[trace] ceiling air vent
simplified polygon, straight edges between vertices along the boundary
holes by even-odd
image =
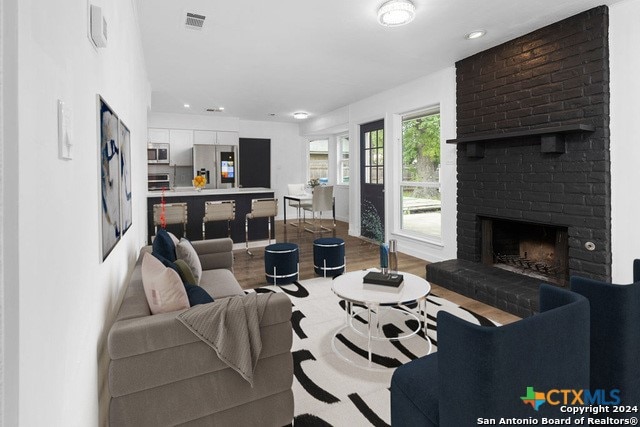
[[[206,111],[209,112],[223,112],[224,110],[224,108],[222,107],[216,107],[212,108],[207,108]]]
[[[205,16],[193,13],[187,13],[186,16],[185,25],[187,29],[201,30],[204,24]]]

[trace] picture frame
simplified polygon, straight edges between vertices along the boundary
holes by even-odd
[[[120,159],[119,164],[120,192],[121,227],[123,236],[131,226],[133,218],[132,203],[131,161],[131,136],[128,128],[120,119],[119,123]]]
[[[120,157],[119,134],[119,118],[102,97],[98,94],[99,151],[100,167],[101,201],[100,205],[101,215],[101,249],[102,261],[104,261],[111,252],[121,237],[121,208],[120,185]]]

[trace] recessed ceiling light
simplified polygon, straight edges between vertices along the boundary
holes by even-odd
[[[299,120],[306,119],[307,119],[309,115],[307,113],[303,112],[297,112],[293,114],[293,117],[296,119],[301,119]]]
[[[413,20],[415,16],[415,6],[408,0],[390,0],[383,4],[378,10],[378,20],[381,25],[390,27],[399,26],[407,24]]]
[[[184,108],[190,108],[190,104],[185,103],[184,106]]]
[[[469,33],[465,35],[465,38],[470,40],[473,39],[479,38],[485,35],[487,31],[483,30],[478,30]]]

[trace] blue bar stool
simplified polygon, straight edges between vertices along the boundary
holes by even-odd
[[[344,240],[340,238],[319,238],[313,241],[314,263],[314,270],[316,274],[325,277],[334,277],[344,273],[346,267],[345,244]]]
[[[291,283],[298,280],[299,266],[299,252],[298,245],[293,243],[276,243],[266,246],[264,255],[266,279],[268,283],[278,285]]]

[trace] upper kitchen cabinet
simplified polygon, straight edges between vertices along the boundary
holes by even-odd
[[[217,136],[216,135],[217,132],[213,131],[195,130],[194,133],[194,143],[196,144],[211,145],[215,145]]]
[[[169,129],[162,129],[148,128],[148,143],[170,143]]]
[[[221,145],[230,145],[237,146],[239,143],[239,136],[237,132],[215,131],[194,130],[194,144]]]
[[[169,139],[171,152],[170,153],[170,163],[179,166],[188,166],[192,165],[192,149],[194,142],[194,132],[191,130],[181,130],[169,129]]]
[[[230,132],[218,131],[217,134],[217,145],[228,145],[239,146],[239,134],[236,132]]]

